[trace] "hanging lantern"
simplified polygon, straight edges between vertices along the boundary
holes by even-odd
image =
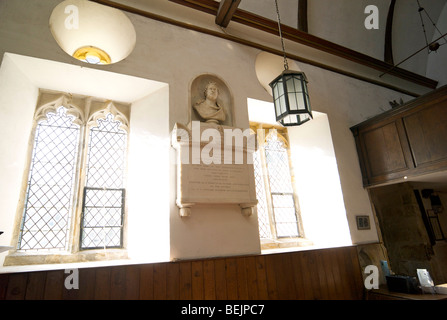
[[[303,72],[289,70],[282,33],[278,5],[276,0],[275,0],[278,22],[278,27],[283,51],[284,61],[284,71],[268,85],[272,88],[273,100],[275,109],[276,121],[285,126],[298,126],[312,119],[312,115],[307,86],[307,78]]]
[[[136,43],[136,33],[134,27],[128,17],[122,11],[86,0],[67,0],[61,2],[54,8],[49,21],[51,31],[59,46],[68,54],[79,60],[91,64],[100,64],[105,65],[119,62],[128,56],[134,48]]]
[[[297,71],[285,70],[274,80],[269,84],[272,89],[276,117],[276,121],[285,126],[291,126],[300,125],[312,119],[312,115],[307,88],[307,80],[305,74]]]

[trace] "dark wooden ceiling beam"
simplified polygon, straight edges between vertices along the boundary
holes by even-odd
[[[307,0],[299,0],[298,7],[298,30],[308,33],[308,23],[307,8],[307,4],[308,4]]]
[[[109,0],[92,0],[90,1],[105,5],[134,14],[140,15],[150,19],[170,24],[184,28],[207,34],[245,45],[278,55],[283,56],[283,52],[251,41],[233,36],[223,33],[190,24],[152,13],[148,11],[142,10]],[[287,53],[288,58],[344,75],[360,80],[391,89],[415,97],[420,95],[402,88],[398,87],[365,77],[312,60],[306,59],[297,55]],[[409,81],[431,88],[436,88],[437,82],[435,81],[399,68],[394,68],[392,71],[395,75]],[[191,5],[189,6],[205,12],[199,3],[213,3],[217,4],[213,10],[212,6],[207,7],[210,13],[217,14],[218,2],[207,0],[168,0],[182,4],[188,1]],[[382,61],[388,68],[380,65],[375,67],[384,71],[388,70],[390,65]],[[368,63],[368,60],[361,63],[374,69],[374,64]],[[272,26],[263,31],[275,32],[275,28]],[[303,32],[300,33],[304,34],[321,41],[326,41]],[[345,48],[338,45],[332,44],[338,47]],[[412,79],[413,75],[418,79]],[[276,34],[278,33],[276,23]],[[262,31],[264,28],[258,27]],[[327,51],[319,47],[320,50]],[[266,20],[264,17],[261,21]],[[295,32],[299,32],[296,28]],[[353,51],[346,48],[349,51]],[[332,52],[336,56],[337,54]]]
[[[226,28],[231,20],[239,5],[241,1],[242,0],[222,0],[220,3],[216,16],[215,23],[220,26]]]
[[[394,68],[393,65],[385,61],[374,58],[370,56],[340,45],[318,37],[308,33],[286,25],[281,26],[284,38],[322,51],[366,66],[382,72],[386,72],[402,79],[433,89],[437,87],[438,83],[437,81],[404,69],[398,68]],[[237,9],[232,18],[232,21],[239,23],[273,34],[278,35],[278,24],[277,22],[241,9]],[[169,1],[184,5],[198,10],[216,15],[220,3],[213,0],[169,0]]]

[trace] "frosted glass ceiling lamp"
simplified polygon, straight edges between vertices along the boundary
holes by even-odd
[[[73,54],[73,57],[84,62],[86,62],[92,64],[109,64],[111,63],[111,59],[109,55],[104,51],[98,48],[92,47],[83,47],[79,49]]]
[[[289,70],[286,55],[281,29],[281,25],[277,0],[275,0],[278,22],[279,31],[284,57],[284,71],[269,84],[272,89],[274,108],[275,106],[276,121],[285,126],[298,126],[312,119],[312,115],[307,86],[307,80],[305,74],[302,72]]]
[[[134,27],[129,19],[124,13],[119,10],[89,1],[85,0],[66,0],[57,5],[52,12],[49,22],[51,31],[59,46],[68,54],[81,61],[91,64],[95,64],[104,65],[116,63],[126,58],[134,49],[136,42],[136,33]]]

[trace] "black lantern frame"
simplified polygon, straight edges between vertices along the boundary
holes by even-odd
[[[295,126],[303,124],[313,118],[310,103],[307,86],[307,78],[303,72],[295,71],[286,69],[276,78],[269,84],[272,89],[276,120],[284,126]]]

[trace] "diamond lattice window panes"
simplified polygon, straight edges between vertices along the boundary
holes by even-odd
[[[90,130],[87,160],[86,183],[84,194],[81,227],[81,249],[106,248],[113,248],[122,247],[123,241],[124,196],[125,192],[124,185],[124,176],[126,165],[127,134],[125,130],[120,129],[121,123],[114,120],[114,116],[110,113],[103,119],[98,119],[98,125]]]
[[[78,155],[80,127],[73,123],[74,117],[67,115],[65,107],[59,107],[56,113],[48,113],[46,120],[39,122],[36,129],[26,194],[25,205],[18,245],[18,250],[34,250],[51,249],[66,250],[68,242],[68,235],[72,210],[75,175],[75,171]]]
[[[254,165],[256,190],[258,202],[258,215],[259,233],[261,239],[288,238],[295,238],[300,236],[298,225],[297,212],[292,181],[287,148],[275,132],[268,135],[264,142],[254,154]]]

